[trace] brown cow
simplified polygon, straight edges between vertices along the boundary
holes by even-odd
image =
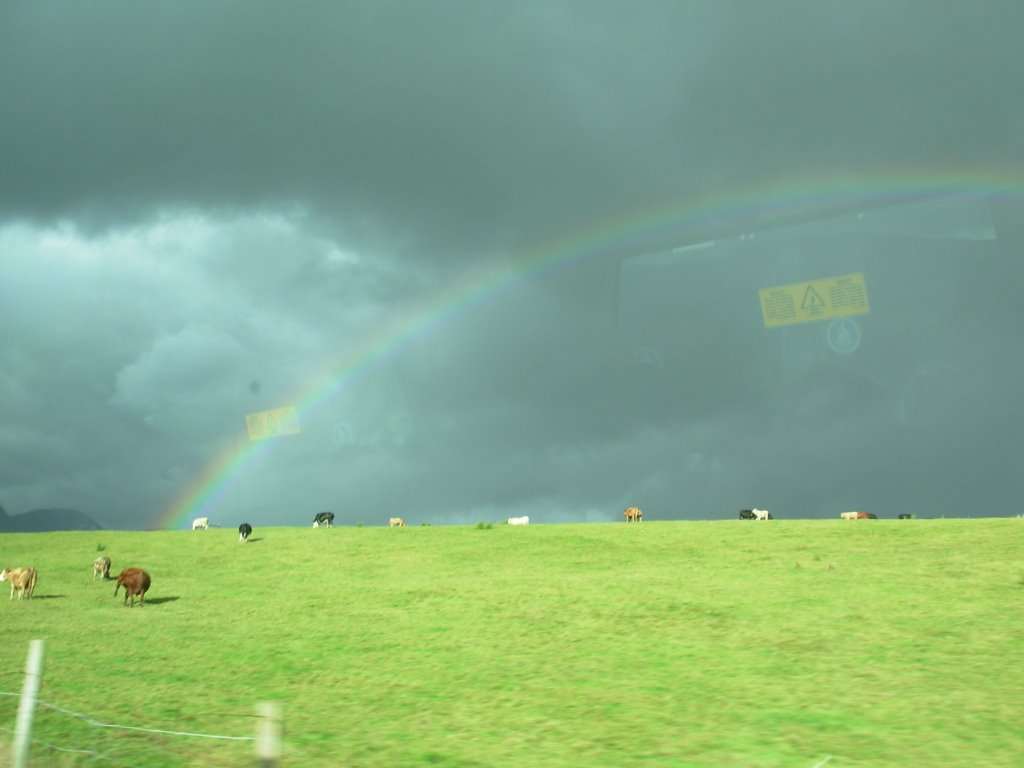
[[[624,515],[626,522],[642,522],[642,511],[637,507],[630,507],[624,510]]]
[[[28,598],[31,599],[37,582],[37,573],[35,569],[31,567],[23,567],[19,568],[6,568],[0,571],[0,582],[9,581],[11,585],[11,591],[10,598],[12,601],[16,589],[19,594],[19,600],[23,599],[27,591]]]
[[[119,588],[124,585],[126,591],[124,601],[127,607],[129,596],[131,596],[131,606],[133,608],[136,594],[140,599],[140,607],[144,606],[144,596],[150,587],[151,581],[149,574],[141,568],[132,567],[123,569],[117,578],[114,595],[116,598]]]
[[[105,580],[110,578],[111,561],[109,557],[103,556],[96,558],[93,563],[94,575],[94,580],[97,576],[101,576]]]

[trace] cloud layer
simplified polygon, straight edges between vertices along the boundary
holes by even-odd
[[[304,525],[321,508],[369,525],[397,514],[416,522],[466,522],[524,514],[546,520],[617,519],[624,505],[641,504],[648,519],[727,516],[742,506],[782,505],[796,515],[819,516],[846,505],[896,506],[914,497],[888,472],[897,450],[922,456],[901,472],[924,482],[928,466],[970,461],[983,478],[997,477],[1003,441],[1019,420],[1009,392],[1021,369],[1001,351],[1021,313],[1011,294],[987,288],[1013,276],[1012,237],[978,236],[977,211],[954,205],[964,231],[949,234],[933,272],[923,249],[877,229],[808,249],[804,234],[763,247],[722,244],[679,265],[651,266],[599,248],[559,271],[524,267],[584,234],[680,202],[866,173],[971,167],[1011,174],[1020,168],[1024,112],[1017,97],[1024,7],[1017,3],[887,3],[473,2],[175,4],[157,7],[7,5],[0,12],[0,307],[1,502],[11,513],[39,507],[75,506],[110,527],[145,527],[162,519],[242,435],[247,412],[309,402],[300,435],[276,441],[259,462],[227,479],[215,520]],[[865,347],[840,361],[810,328],[766,336],[755,297],[762,286],[864,270],[877,307],[864,321]],[[992,312],[982,319],[941,312],[925,326],[930,290],[975,290]],[[965,451],[945,460],[928,454],[942,430],[959,430]],[[950,405],[981,396],[988,406],[966,420]],[[989,479],[984,499],[999,505],[1009,491]],[[970,454],[983,424],[995,442]],[[719,223],[721,236],[741,233],[740,218]],[[859,471],[870,478],[870,489],[847,486]]]

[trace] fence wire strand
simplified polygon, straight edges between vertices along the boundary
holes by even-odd
[[[237,736],[191,732],[179,731],[164,729],[149,728],[122,724],[101,722],[90,716],[61,707],[41,700],[37,700],[37,706],[71,717],[76,718],[94,727],[179,736],[215,739],[238,741],[253,741],[257,737],[251,736]],[[7,696],[21,696],[17,693],[0,691],[0,695]]]
[[[95,727],[153,733],[168,735],[240,741],[252,741],[256,738],[252,736],[235,736],[177,731],[165,729],[157,729],[119,724],[105,723],[96,720],[90,716],[75,712],[43,701],[38,701],[39,706],[68,716],[77,718]]]
[[[209,756],[212,760],[219,750],[233,744],[258,741],[256,736],[240,736],[144,726],[102,721],[91,715],[38,699],[35,703],[39,713],[36,732],[29,735],[29,742],[46,764],[68,760],[79,766],[109,766],[113,768],[143,768],[157,763],[142,755],[153,749],[166,750],[170,744],[158,749],[152,740],[145,746],[137,740],[150,734],[150,739],[201,739],[211,746],[205,749],[215,750]],[[0,691],[0,699],[17,699],[23,694],[9,691]],[[0,762],[6,752],[6,738],[0,738]],[[15,730],[0,726],[0,735],[13,735]],[[240,764],[239,755],[234,753],[228,762]],[[59,762],[63,766],[71,763]],[[66,726],[58,724],[63,720]]]

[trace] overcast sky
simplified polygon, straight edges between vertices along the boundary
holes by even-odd
[[[948,514],[1008,513],[1010,464],[1021,422],[1018,404],[1020,301],[1006,286],[1020,277],[1020,245],[973,199],[922,228],[891,220],[828,234],[781,234],[774,247],[724,242],[788,198],[771,190],[828,188],[827,180],[875,176],[880,200],[893,168],[928,179],[961,167],[960,178],[1024,179],[1023,3],[939,1],[610,2],[603,0],[259,3],[5,3],[0,15],[0,505],[13,514],[44,507],[75,507],[109,528],[147,528],[196,512],[222,525],[308,525],[316,511],[333,510],[339,523],[466,523],[525,514],[540,522],[621,519],[623,506],[640,505],[647,520],[734,517],[739,507],[766,506],[780,517],[831,517],[846,509]],[[757,301],[760,287],[863,272],[873,309],[860,319],[865,345],[852,353],[828,350],[822,322],[787,330],[765,328]],[[243,452],[246,413],[297,405],[300,431]],[[723,201],[716,247],[660,259],[630,259],[644,250],[696,242],[708,234],[683,214],[705,199]],[[681,218],[647,241],[636,221],[676,209]],[[984,296],[954,312],[934,296],[960,290]],[[218,486],[209,500],[188,494]],[[907,487],[937,484],[922,496]]]

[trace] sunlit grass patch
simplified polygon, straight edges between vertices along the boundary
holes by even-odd
[[[0,535],[5,558],[39,568],[38,600],[0,604],[8,641],[7,663],[0,667],[0,691],[18,692],[29,638],[45,637],[47,650],[41,699],[105,722],[252,736],[256,703],[270,698],[284,704],[286,754],[294,765],[753,766],[807,768],[828,754],[831,766],[993,766],[1024,765],[1017,727],[1024,677],[1015,649],[1024,630],[1020,607],[1023,529],[1014,519],[854,523],[830,521],[717,522],[517,526],[461,527],[260,529],[258,540],[241,546],[234,531],[105,533],[103,543],[114,573],[131,564],[147,568],[154,580],[144,608],[124,609],[109,583],[92,580],[95,533]],[[91,745],[113,765],[247,767],[252,746],[150,734],[130,737],[102,732],[51,712],[39,718],[36,738],[60,746]],[[0,722],[13,726],[17,697],[0,697]],[[61,756],[70,765],[88,765],[87,757]],[[39,744],[32,755],[56,754]]]

